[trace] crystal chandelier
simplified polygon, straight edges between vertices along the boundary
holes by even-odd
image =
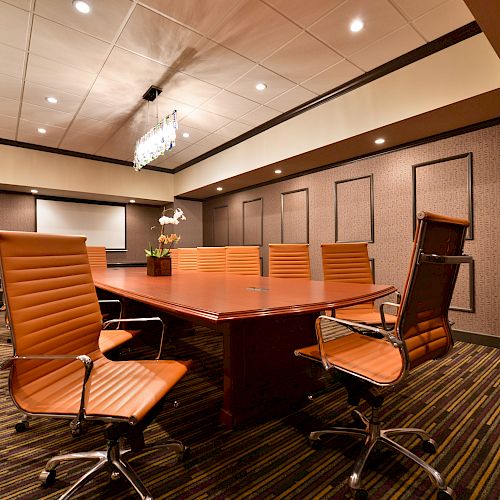
[[[134,157],[134,170],[139,171],[146,165],[175,146],[176,130],[178,128],[175,109],[172,114],[166,116],[160,121],[136,142]]]

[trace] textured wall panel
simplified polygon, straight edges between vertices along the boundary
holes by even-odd
[[[472,313],[475,312],[475,273],[474,262],[471,264],[464,264],[460,265],[459,273],[457,279],[453,296],[451,302],[450,309]]]
[[[475,289],[476,309],[474,313],[450,310],[450,319],[455,321],[455,329],[490,334],[500,336],[500,275],[499,270],[500,219],[500,125],[479,130],[355,161],[283,181],[213,198],[204,203],[205,238],[209,241],[212,236],[212,208],[222,205],[228,205],[230,226],[230,245],[242,245],[242,221],[243,201],[262,197],[264,210],[263,245],[262,250],[264,275],[268,274],[268,243],[280,243],[281,221],[281,193],[305,188],[309,188],[309,236],[312,278],[322,280],[320,244],[335,242],[334,207],[334,182],[374,174],[374,243],[369,243],[369,255],[376,260],[376,282],[395,285],[401,291],[407,276],[412,244],[413,205],[412,166],[427,162],[434,162],[436,158],[446,158],[468,151],[473,152],[474,164],[473,190],[474,196],[474,240],[466,240],[464,252],[473,256],[475,267]],[[461,275],[452,304],[459,306],[468,306],[468,290],[465,286],[465,277]],[[318,165],[328,164],[320,159]],[[460,273],[467,273],[467,265]],[[392,295],[385,300],[395,299]],[[444,189],[449,184],[445,180]]]
[[[243,203],[243,245],[257,245],[262,246],[263,222],[263,198],[257,198],[257,199],[245,201]]]
[[[281,193],[281,243],[309,243],[309,203],[308,188],[304,189]]]
[[[25,194],[9,192],[0,192],[0,230],[28,231],[35,231],[35,196],[29,194]]]
[[[472,152],[445,158],[441,158],[413,166],[414,202],[414,212],[415,216],[413,226],[414,232],[416,227],[416,214],[420,211],[428,211],[469,220],[471,224],[468,229],[466,239],[473,239],[473,223],[472,172]]]
[[[335,182],[335,242],[358,242],[362,241],[373,242],[374,236],[373,191],[373,175],[345,180]]]
[[[229,226],[228,209],[227,205],[225,206],[215,207],[213,210],[213,237],[212,246],[229,246]]]

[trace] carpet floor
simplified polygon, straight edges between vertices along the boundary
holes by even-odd
[[[146,442],[153,442],[170,437],[181,440],[191,448],[191,457],[179,464],[173,454],[146,451],[130,462],[156,499],[336,499],[353,498],[347,482],[361,443],[346,437],[334,437],[326,441],[322,449],[314,450],[308,446],[307,433],[334,425],[352,425],[345,392],[341,386],[328,380],[328,390],[288,415],[232,431],[227,430],[218,422],[222,396],[222,338],[211,330],[201,329],[193,336],[176,340],[176,355],[194,358],[193,370],[172,390],[170,400],[180,401],[178,409],[169,404],[145,432]],[[399,441],[439,470],[454,490],[458,499],[499,499],[500,495],[499,473],[500,367],[499,351],[494,348],[458,342],[450,354],[443,359],[425,364],[412,372],[406,383],[396,390],[388,390],[381,414],[385,427],[419,426],[430,433],[438,445],[437,454],[430,455],[422,451],[418,439],[403,438]],[[13,429],[21,416],[8,395],[8,371],[0,371],[0,499],[55,499],[86,470],[88,464],[74,462],[59,465],[55,485],[45,488],[39,485],[38,476],[49,458],[57,453],[102,449],[104,442],[101,425],[89,424],[84,435],[72,438],[66,420],[34,418],[26,432],[18,433]],[[409,460],[381,446],[371,457],[361,481],[372,499],[431,499],[436,495],[428,476]],[[125,480],[111,481],[108,474],[101,473],[75,498],[98,499],[120,499],[137,498]],[[11,346],[5,342],[9,332],[0,323],[0,362],[12,353]],[[147,347],[136,346],[134,353],[147,351]]]

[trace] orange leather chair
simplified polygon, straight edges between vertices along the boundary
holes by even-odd
[[[170,253],[172,269],[178,269],[178,249],[176,248],[172,248],[170,249]]]
[[[181,270],[197,270],[197,248],[177,248],[177,268]]]
[[[235,274],[261,276],[260,261],[260,252],[258,246],[226,246],[226,272]]]
[[[106,248],[103,246],[87,246],[87,252],[90,266],[93,268],[107,268],[107,263]]]
[[[295,354],[319,363],[339,379],[347,389],[349,402],[357,406],[363,398],[371,406],[371,415],[369,419],[357,410],[353,413],[357,421],[362,424],[362,429],[338,427],[310,433],[309,437],[311,444],[318,445],[322,437],[334,434],[347,435],[363,439],[364,445],[349,479],[349,485],[355,492],[356,498],[366,498],[366,492],[361,489],[361,475],[368,456],[378,443],[382,443],[403,454],[425,470],[438,492],[438,498],[452,498],[453,494],[440,473],[390,437],[407,434],[421,438],[425,452],[436,452],[435,443],[424,430],[412,428],[380,429],[379,410],[383,403],[383,394],[378,391],[378,387],[395,386],[401,382],[412,369],[427,361],[444,356],[452,346],[452,339],[448,317],[448,311],[460,264],[473,260],[462,253],[468,221],[422,212],[418,216],[418,224],[408,276],[394,329],[389,332],[383,329],[358,324],[331,316],[320,316],[316,322],[317,345],[297,350]],[[382,337],[376,338],[355,333],[350,327],[368,329]]]
[[[310,267],[309,244],[269,244],[269,277],[290,278],[311,278]]]
[[[10,317],[14,354],[7,364],[10,368],[9,391],[17,407],[28,415],[40,415],[71,420],[72,429],[77,431],[87,419],[107,423],[105,428],[106,450],[65,454],[50,459],[40,477],[43,485],[54,482],[57,466],[61,461],[84,460],[94,462],[90,470],[65,492],[64,498],[71,496],[104,468],[109,468],[114,476],[122,475],[143,498],[151,498],[151,494],[127,462],[127,456],[132,451],[140,451],[144,446],[143,429],[146,423],[158,410],[163,399],[188,370],[189,362],[169,360],[112,361],[104,357],[99,347],[99,336],[101,332],[101,315],[85,247],[85,237],[15,232],[0,232],[0,260],[6,300]],[[184,446],[178,441],[171,440],[162,445],[181,456],[186,452]]]
[[[197,247],[197,270],[205,272],[226,272],[226,247]]]
[[[334,244],[322,244],[321,249],[322,253],[323,275],[323,280],[357,283],[373,283],[373,279],[368,254],[367,243],[336,243]],[[357,305],[333,310],[335,317],[369,325],[378,325],[383,324],[384,328],[389,324],[393,325],[396,320],[396,316],[389,314],[384,314],[382,318],[380,313],[375,307],[373,302],[369,302]]]

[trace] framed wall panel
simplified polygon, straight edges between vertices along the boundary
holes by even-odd
[[[373,175],[359,177],[335,182],[335,242],[363,242],[374,243],[374,206],[373,183]]]
[[[475,279],[474,260],[471,264],[461,264],[460,267],[454,291],[449,309],[452,310],[474,313],[475,311]]]
[[[263,242],[263,198],[252,199],[254,200],[243,201],[243,245],[255,245],[262,246]]]
[[[309,192],[308,188],[300,189],[281,193],[281,243],[309,243]]]
[[[375,278],[375,262],[374,258],[369,258],[369,260],[371,271],[373,283],[376,283]]]
[[[473,240],[473,201],[472,152],[446,157],[414,165],[413,166],[413,235],[416,229],[416,214],[422,210],[459,218],[468,219],[470,224],[466,234],[466,240]]]
[[[225,206],[215,207],[212,212],[213,221],[213,246],[229,246],[229,222],[228,207],[226,204]]]

